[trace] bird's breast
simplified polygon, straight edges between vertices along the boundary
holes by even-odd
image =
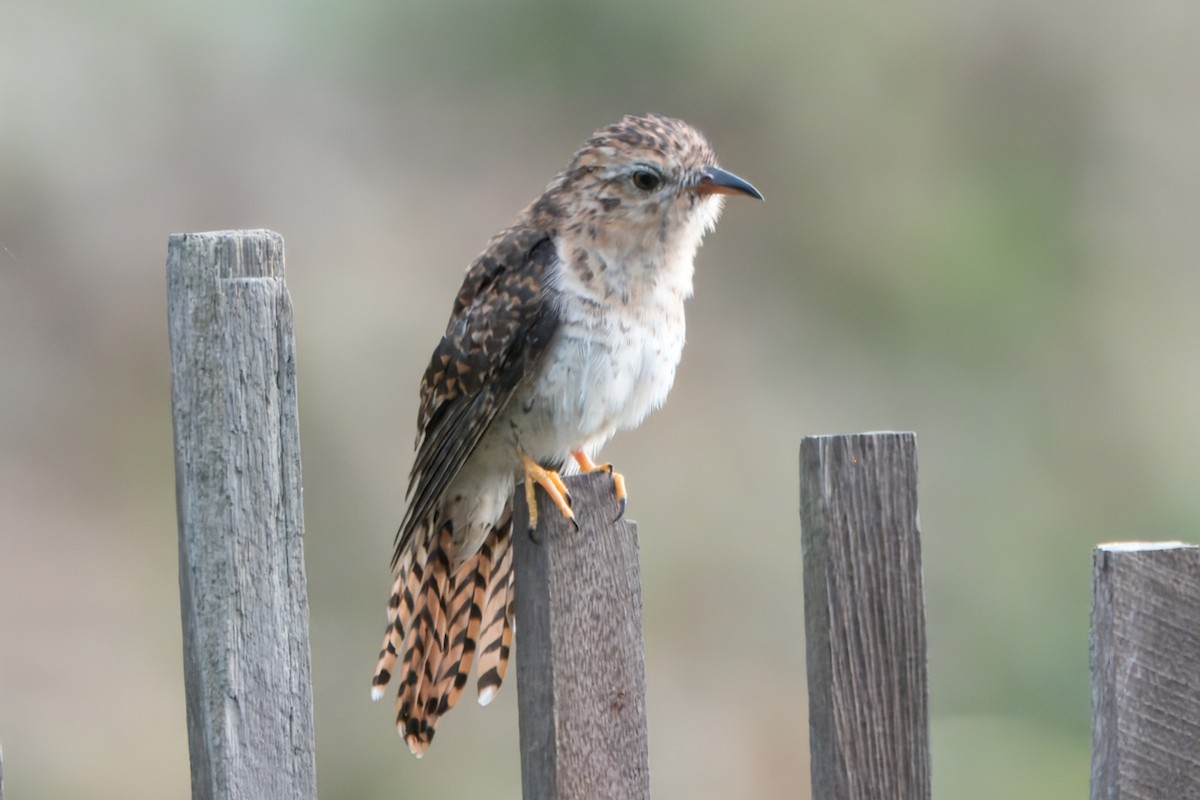
[[[551,458],[581,447],[596,449],[616,431],[635,427],[651,412],[666,402],[683,349],[685,330],[682,295],[669,291],[650,293],[636,303],[606,303],[588,295],[578,295],[565,291],[557,299],[560,324],[534,380],[523,394],[515,422],[526,429],[522,438],[530,441],[534,456]]]

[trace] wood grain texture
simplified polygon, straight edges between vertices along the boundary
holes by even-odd
[[[1146,544],[1105,544],[1094,550],[1091,650],[1093,746],[1090,797],[1094,800],[1195,800],[1200,797],[1200,547],[1178,543]]]
[[[812,781],[812,797],[824,800],[927,800],[930,796],[930,773],[925,621],[917,508],[916,441],[912,433],[874,433],[858,435],[807,437],[801,443],[801,514]]]
[[[243,798],[316,798],[308,614],[302,544],[303,528],[292,309],[284,281],[283,238],[267,230],[172,235],[169,242],[167,273],[184,659],[193,798],[220,800]]]
[[[528,514],[521,485],[515,493],[514,523],[517,593],[517,674],[523,794],[528,800],[591,800],[608,797],[632,800],[650,797],[640,574],[636,524],[623,520],[614,522],[618,512],[611,479],[606,473],[566,478],[580,527],[577,533],[539,490],[539,528],[536,542],[528,536]]]

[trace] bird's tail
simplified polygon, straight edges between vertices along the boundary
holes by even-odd
[[[478,687],[480,704],[486,705],[495,696],[506,671],[512,639],[515,602],[510,514],[497,524],[478,551],[454,568],[453,524],[436,514],[416,528],[411,544],[400,557],[388,607],[388,623],[372,684],[372,698],[380,700],[400,657],[396,727],[414,755],[421,757],[431,743],[439,717],[454,707],[462,693],[478,649]]]

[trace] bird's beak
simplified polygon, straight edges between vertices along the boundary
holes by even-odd
[[[748,182],[733,174],[716,166],[710,166],[704,170],[698,183],[691,188],[695,194],[702,196],[717,194],[743,194],[760,200],[764,199],[759,191]]]

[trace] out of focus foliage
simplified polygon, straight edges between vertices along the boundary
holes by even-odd
[[[589,132],[626,112],[656,110],[686,118],[709,133],[726,165],[762,188],[768,203],[734,202],[699,258],[689,346],[668,408],[605,453],[625,471],[642,534],[653,781],[659,797],[776,797],[808,783],[796,464],[802,434],[909,428],[919,434],[936,792],[945,797],[1056,799],[1084,794],[1089,764],[1087,634],[1091,545],[1116,538],[1200,538],[1200,313],[1200,225],[1199,5],[1061,2],[749,3],[352,0],[340,3],[7,0],[0,12],[0,717],[9,792],[15,797],[165,798],[187,795],[188,774],[180,646],[163,264],[169,232],[267,226],[284,234],[297,321],[321,793],[324,797],[518,797],[514,686],[485,712],[468,703],[445,721],[431,754],[418,765],[391,730],[392,710],[368,703],[368,682],[383,624],[390,537],[401,516],[415,416],[415,387],[466,263],[543,186]]]

